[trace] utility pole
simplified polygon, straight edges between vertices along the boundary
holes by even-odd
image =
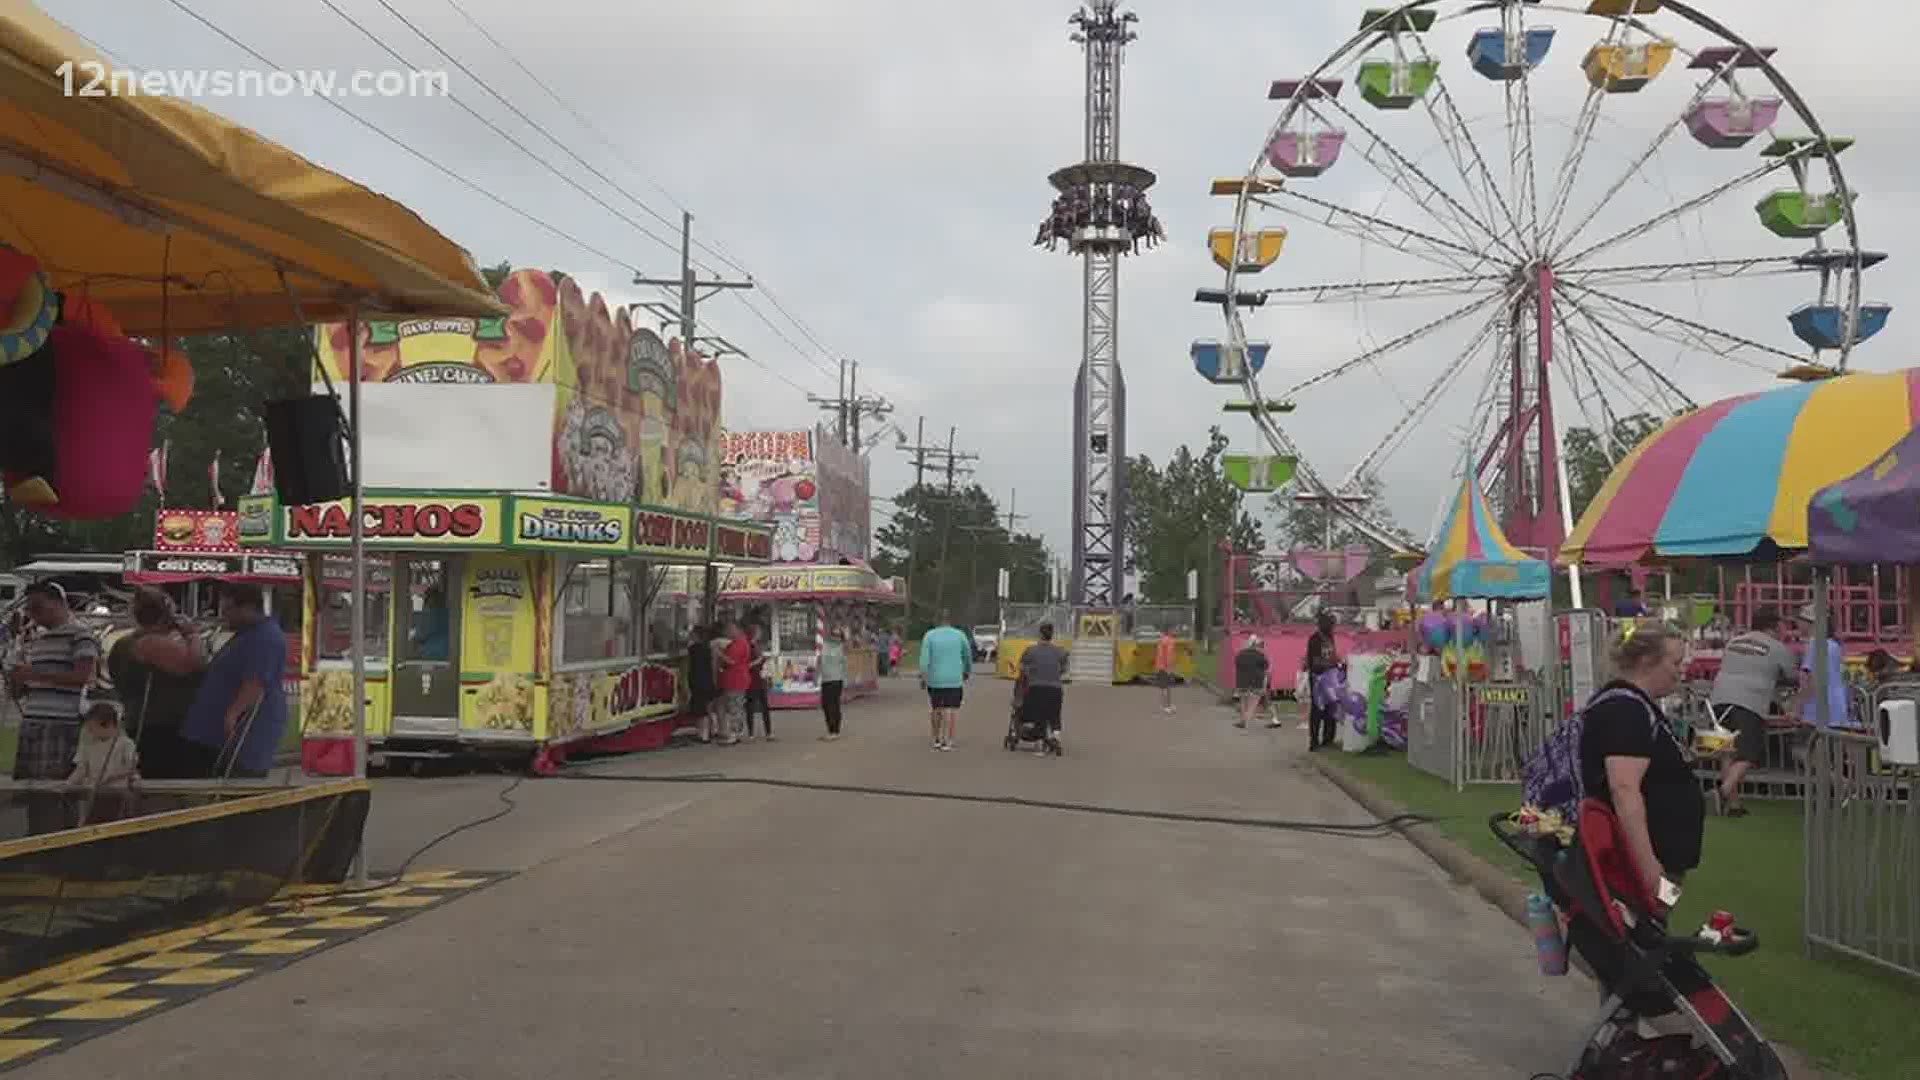
[[[880,397],[863,397],[858,392],[858,361],[851,362],[843,358],[839,363],[839,377],[838,396],[829,399],[809,394],[809,401],[823,411],[834,413],[837,435],[842,444],[859,452],[864,449],[861,431],[861,418],[868,416],[881,419],[891,414],[894,406]]]
[[[698,336],[697,308],[700,303],[726,290],[752,289],[756,287],[751,279],[736,281],[720,279],[698,280],[692,259],[691,250],[692,213],[683,211],[680,275],[675,279],[651,278],[635,275],[632,284],[679,289],[679,307],[680,335],[684,348],[691,350],[695,347]]]
[[[1028,515],[1016,513],[1017,501],[1017,489],[1012,489],[1008,512],[1006,516],[1007,522],[1006,530],[1010,539],[1015,533],[1017,522],[1027,519]]]
[[[678,313],[682,348],[690,355],[697,349],[699,342],[698,304],[724,291],[756,288],[751,279],[734,281],[716,278],[703,281],[698,279],[692,258],[691,248],[692,216],[690,211],[683,211],[679,276],[675,279],[649,278],[636,274],[632,284],[679,289]],[[710,624],[716,615],[719,581],[717,568],[709,562],[704,575],[704,620]],[[738,352],[721,339],[717,339],[724,350]]]

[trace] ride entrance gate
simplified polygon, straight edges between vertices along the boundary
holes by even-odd
[[[1513,618],[1495,638],[1488,658],[1483,666],[1486,677],[1472,678],[1442,671],[1440,657],[1420,657],[1427,679],[1416,678],[1409,716],[1408,759],[1413,766],[1463,789],[1470,784],[1520,783],[1525,761],[1544,745],[1591,691],[1598,674],[1593,644],[1597,623],[1605,624],[1598,612],[1575,611],[1556,614],[1548,626],[1530,625],[1522,618]]]

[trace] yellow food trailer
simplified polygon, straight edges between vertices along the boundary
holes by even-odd
[[[772,553],[771,529],[672,509],[604,503],[544,493],[378,490],[367,493],[364,528],[369,555],[367,731],[377,756],[418,759],[479,752],[529,758],[538,768],[568,744],[655,723],[671,724],[686,699],[684,661],[692,613],[660,596],[660,585],[673,568],[765,563]],[[303,759],[309,772],[332,773],[352,765],[351,570],[344,555],[351,531],[345,502],[282,507],[272,495],[248,496],[241,504],[242,543],[313,553],[304,582]]]

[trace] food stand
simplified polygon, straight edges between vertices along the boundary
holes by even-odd
[[[771,707],[787,709],[818,707],[820,703],[819,666],[820,652],[828,632],[839,629],[847,634],[847,676],[844,694],[849,698],[861,697],[878,689],[877,634],[894,620],[908,598],[903,583],[885,580],[868,567],[849,565],[781,565],[752,569],[735,567],[722,575],[718,606],[725,615],[767,627],[769,657],[765,669]]]
[[[731,562],[765,561],[771,530],[667,510],[532,493],[370,491],[364,523],[369,547],[367,721],[369,742],[388,758],[449,756],[462,751],[523,755],[674,716],[684,702],[683,639],[653,640],[657,624],[649,616],[664,567],[702,566],[723,549]],[[267,495],[243,499],[244,541],[316,553],[305,576],[307,622],[300,671],[307,686],[304,757],[311,771],[327,771],[340,755],[329,746],[351,733],[350,590],[336,558],[349,533],[345,503],[284,507]]]

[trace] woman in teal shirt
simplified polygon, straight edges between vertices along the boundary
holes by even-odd
[[[819,662],[819,681],[822,705],[828,732],[822,737],[823,741],[836,741],[841,733],[843,693],[847,670],[847,661],[844,629],[835,628],[829,631],[823,644]]]

